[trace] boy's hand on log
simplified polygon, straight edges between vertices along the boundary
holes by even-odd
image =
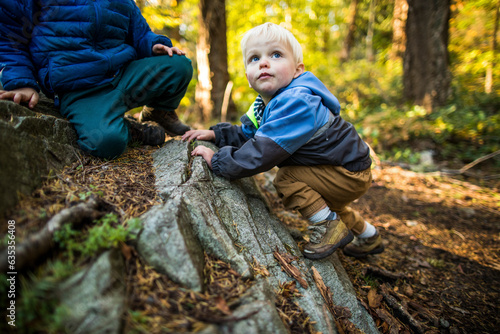
[[[210,141],[215,141],[215,132],[212,130],[189,130],[182,136],[182,140],[185,141],[201,140]]]
[[[169,47],[165,45],[161,44],[155,44],[152,50],[154,55],[163,55],[167,54],[170,56],[172,56],[174,54],[181,55],[185,55],[185,52],[176,47]]]
[[[212,169],[212,165],[211,162],[212,158],[215,153],[213,150],[202,145],[200,145],[196,147],[191,153],[192,156],[201,156],[207,163],[210,169]]]
[[[0,90],[0,100],[11,100],[19,105],[21,102],[27,102],[29,107],[29,108],[33,109],[37,104],[39,100],[39,96],[38,92],[34,89],[29,87],[19,88],[14,90],[8,91]]]

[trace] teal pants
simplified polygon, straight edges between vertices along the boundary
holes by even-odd
[[[129,141],[128,122],[124,119],[124,115],[128,110],[145,105],[164,110],[174,111],[178,106],[186,91],[193,74],[191,61],[184,56],[175,55],[171,56],[163,55],[137,60],[128,64],[112,82],[100,86],[64,94],[61,98],[61,114],[69,120],[74,126],[78,136],[78,144],[82,150],[98,157],[112,159],[122,154],[125,150]]]

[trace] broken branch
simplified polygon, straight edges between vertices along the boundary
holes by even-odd
[[[48,222],[41,230],[25,238],[20,244],[16,245],[16,255],[15,270],[21,270],[47,253],[53,246],[52,240],[54,233],[62,227],[65,223],[70,223],[76,226],[86,219],[96,219],[101,215],[97,210],[99,203],[96,199],[90,198],[87,202],[81,203],[75,206],[68,208],[62,210],[52,218]],[[5,273],[9,267],[7,261],[7,249],[2,251],[0,266],[0,271]]]
[[[387,303],[394,311],[396,315],[400,320],[409,325],[412,330],[417,333],[424,333],[424,329],[423,329],[421,324],[405,309],[403,305],[396,300],[397,299],[390,294],[389,290],[385,284],[382,284],[380,287],[384,299]]]
[[[348,320],[352,315],[351,311],[346,307],[337,306],[333,302],[333,295],[330,289],[326,287],[322,278],[316,268],[312,265],[311,269],[313,273],[313,278],[325,302],[333,317],[337,327],[338,333],[362,333],[352,322]]]

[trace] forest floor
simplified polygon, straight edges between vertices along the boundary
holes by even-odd
[[[437,173],[417,173],[397,167],[383,166],[373,170],[374,183],[367,193],[351,205],[368,221],[376,226],[384,239],[385,251],[381,254],[359,259],[344,256],[341,250],[337,252],[354,285],[358,298],[374,318],[381,333],[496,333],[500,325],[500,200],[498,179],[479,185],[472,180],[463,180],[442,176]],[[287,219],[279,199],[266,185],[267,196],[284,222],[299,229],[303,228],[300,221]],[[266,178],[260,177],[262,185]]]
[[[496,179],[485,182],[441,176],[437,173],[418,173],[382,164],[373,171],[374,183],[367,193],[354,203],[353,207],[378,228],[385,241],[385,253],[356,260],[337,252],[353,283],[358,298],[374,318],[381,333],[495,333],[500,326],[500,214],[500,182]],[[154,149],[137,147],[129,150],[119,159],[108,161],[85,157],[54,177],[32,195],[22,200],[16,209],[14,217],[18,223],[19,237],[43,226],[50,217],[79,198],[98,192],[110,209],[125,218],[137,217],[159,201],[154,189],[154,178],[151,155]],[[247,282],[232,274],[230,288],[221,292],[222,286],[227,286],[228,274],[233,272],[215,259],[207,259],[207,269],[211,277],[219,276],[207,293],[200,295],[187,292],[143,265],[136,255],[130,257],[130,248],[128,257],[128,291],[132,292],[129,316],[126,321],[127,332],[153,333],[165,326],[185,332],[201,328],[209,312],[225,309],[225,304],[221,305],[221,293],[227,301],[238,297]],[[270,183],[273,171],[255,176],[275,213],[288,226],[304,231],[307,227],[305,221],[284,210]],[[154,294],[180,312],[168,324],[167,309],[158,309],[146,303]],[[184,311],[180,301],[200,307],[195,314]],[[294,333],[311,333],[311,325],[290,329]],[[143,318],[148,314],[157,314],[154,318]],[[306,242],[298,240],[299,246]],[[281,312],[288,312],[284,306]]]

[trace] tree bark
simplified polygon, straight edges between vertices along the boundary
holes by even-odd
[[[445,105],[449,94],[451,78],[448,66],[449,62],[448,55],[448,34],[450,11],[450,0],[408,0],[408,15],[406,27],[407,42],[404,57],[404,74],[403,78],[405,99],[413,103],[424,106],[429,111],[436,107]]]
[[[200,0],[199,37],[197,48],[198,82],[196,90],[196,100],[200,109],[203,121],[207,122],[215,118],[219,119],[223,102],[225,92],[229,79],[227,55],[226,19],[225,4],[225,0]],[[231,115],[235,110],[234,102],[230,98],[228,114]]]
[[[358,0],[353,0],[350,5],[349,10],[349,14],[348,33],[343,43],[343,46],[341,51],[340,60],[343,62],[348,61],[350,57],[351,50],[354,44],[354,36],[356,29],[356,20],[358,8]]]
[[[487,67],[485,82],[485,91],[488,95],[492,92],[493,88],[493,70],[495,67],[495,58],[497,45],[497,41],[496,37],[498,32],[499,25],[500,5],[500,1],[497,2],[495,18],[494,29],[491,42],[492,58]]]
[[[366,56],[368,61],[372,62],[374,61],[374,57],[373,40],[375,25],[376,11],[376,1],[378,0],[371,0],[370,2],[369,13],[369,20],[367,33],[366,40]]]
[[[136,4],[141,11],[141,13],[144,8],[145,6],[145,0],[135,0]]]
[[[406,45],[406,36],[405,29],[407,17],[408,9],[408,4],[406,0],[395,0],[392,25],[393,30],[392,47],[390,56],[392,60],[393,59],[402,58],[405,51]]]

